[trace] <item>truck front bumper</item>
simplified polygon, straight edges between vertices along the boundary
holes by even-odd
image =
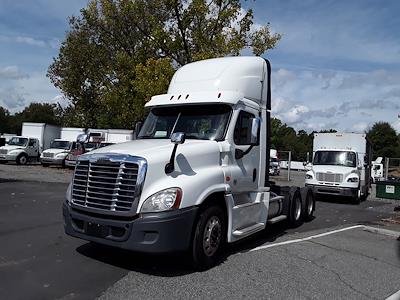
[[[68,204],[64,203],[63,208],[64,226],[66,234],[82,239],[107,245],[139,252],[152,253],[164,253],[182,251],[187,250],[190,245],[193,226],[197,213],[198,207],[194,207],[167,212],[140,214],[134,219],[128,220],[120,220],[107,218],[100,216],[89,215],[84,212],[73,209]]]
[[[0,154],[0,161],[15,161],[18,155],[8,154]]]
[[[333,195],[349,197],[356,197],[358,194],[358,188],[353,188],[343,187],[333,186],[317,185],[313,185],[307,184],[305,185],[312,188],[314,193],[316,194]]]
[[[57,165],[62,165],[64,160],[66,159],[47,158],[40,158],[40,160],[42,164]]]

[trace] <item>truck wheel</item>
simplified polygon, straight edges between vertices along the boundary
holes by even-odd
[[[313,219],[313,215],[315,210],[315,198],[313,193],[310,189],[307,193],[306,197],[306,201],[303,213],[303,218],[305,221],[309,221]]]
[[[17,157],[16,162],[19,165],[26,165],[28,161],[28,156],[25,154],[23,153],[21,154]]]
[[[293,196],[290,203],[289,216],[288,220],[289,222],[289,226],[293,228],[300,226],[302,222],[302,202],[300,194],[297,191]]]
[[[221,256],[225,242],[226,236],[226,223],[224,214],[221,208],[217,206],[212,206],[205,209],[200,215],[197,221],[192,242],[192,258],[193,264],[196,269],[205,270],[213,266],[217,263]]]
[[[354,200],[351,202],[355,205],[359,205],[360,204],[362,199],[361,198],[361,194],[360,189],[358,189],[357,194],[354,196],[352,200]]]

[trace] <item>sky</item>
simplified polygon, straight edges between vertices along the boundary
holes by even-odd
[[[336,1],[322,0],[256,0],[243,1],[243,9],[253,9],[255,25],[270,23],[272,31],[284,35],[275,49],[267,51],[263,56],[269,59],[272,65],[272,113],[290,126],[308,131],[334,128],[341,131],[352,132],[362,132],[371,127],[376,121],[388,121],[400,134],[400,19],[398,15],[400,11],[400,1],[396,0],[373,1],[369,0]],[[47,69],[55,57],[68,29],[68,16],[79,15],[79,10],[87,4],[87,0],[56,1],[52,0],[0,0],[0,106],[6,107],[13,113],[20,111],[31,102],[60,102],[65,105],[67,101],[62,97],[62,93],[54,87],[46,76]]]

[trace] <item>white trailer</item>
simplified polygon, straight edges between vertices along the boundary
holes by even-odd
[[[359,203],[363,199],[367,197],[369,193],[371,168],[372,147],[367,138],[366,134],[348,133],[314,133],[313,154],[313,160],[311,170],[306,173],[306,185],[312,187],[317,195],[334,195],[351,197],[355,203]]]
[[[21,136],[25,137],[34,138],[38,139],[39,141],[40,148],[39,152],[41,153],[44,149],[49,149],[51,142],[60,137],[60,131],[61,131],[60,127],[44,123],[32,123],[24,122],[22,125],[22,132]]]
[[[85,129],[83,128],[66,127],[62,127],[61,130],[60,139],[66,141],[76,141],[78,135],[85,133]]]
[[[304,219],[311,219],[315,206],[312,190],[293,187],[285,188],[273,185],[269,180],[270,140],[269,132],[271,103],[270,75],[271,69],[269,62],[261,57],[228,57],[191,63],[179,69],[172,78],[167,94],[153,96],[146,106],[151,110],[136,140],[101,148],[79,156],[72,181],[67,191],[63,209],[65,232],[69,235],[102,244],[148,253],[187,251],[191,256],[195,265],[200,268],[207,268],[215,264],[221,256],[224,244],[234,242],[264,230],[268,224],[286,220],[293,226],[299,226]],[[79,142],[85,142],[89,136],[80,136]]]
[[[133,130],[115,129],[109,129],[108,131],[107,138],[106,142],[111,143],[120,143],[129,141],[133,140]]]

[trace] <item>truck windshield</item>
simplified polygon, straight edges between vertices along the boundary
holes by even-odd
[[[226,129],[232,110],[230,106],[217,104],[219,105],[204,105],[200,106],[196,105],[173,107],[165,107],[153,108],[150,112],[138,136],[139,139],[169,139],[172,132],[185,132],[187,140],[188,139],[214,140],[218,141],[223,139],[225,134]]]
[[[68,141],[53,141],[51,144],[50,148],[55,149],[62,149],[69,150],[69,149],[71,145],[72,144]]]
[[[334,165],[350,167],[356,167],[356,155],[354,152],[346,151],[317,151],[315,154],[314,158],[313,165]]]
[[[12,138],[11,138],[8,144],[8,145],[12,145],[25,147],[27,145],[28,139],[26,138],[14,137]]]

